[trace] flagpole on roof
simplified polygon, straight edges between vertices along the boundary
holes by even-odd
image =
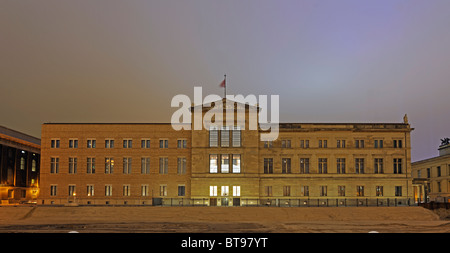
[[[224,98],[226,98],[226,73],[224,76]]]

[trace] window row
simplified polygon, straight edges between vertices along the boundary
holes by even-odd
[[[85,170],[87,174],[96,174],[96,162],[99,160],[94,157],[88,157],[84,164],[86,165]],[[115,167],[115,159],[112,157],[105,157],[104,160],[104,174],[113,174]],[[150,157],[141,157],[140,162],[140,168],[141,174],[150,174]],[[78,170],[78,158],[74,157],[68,157],[68,174],[76,174]],[[177,157],[177,174],[181,175],[186,174],[186,167],[187,163],[185,157]],[[131,174],[133,161],[131,157],[123,157],[123,163],[122,170],[123,174]],[[168,167],[169,161],[168,157],[159,157],[159,174],[168,174]],[[50,173],[55,174],[59,173],[60,161],[59,157],[51,157],[50,160]],[[102,165],[103,160],[99,163]]]
[[[335,197],[341,197],[348,196],[348,193],[346,193],[346,186],[338,185],[335,194],[332,196],[329,195],[328,190],[329,186],[319,186],[315,191],[312,195],[315,196],[328,197],[326,196]],[[356,186],[355,192],[353,192],[355,197],[361,197],[365,196],[365,186],[360,186]],[[300,196],[307,197],[311,196],[310,193],[310,186],[300,186]],[[291,192],[291,186],[282,186],[282,196],[286,197],[293,196]],[[384,190],[383,186],[375,186],[375,196],[380,197],[384,197]],[[264,186],[264,196],[269,197],[273,197],[272,186]],[[394,191],[394,196],[402,196],[402,186],[395,186]]]
[[[133,139],[126,138],[122,140],[122,148],[133,148]],[[86,144],[86,148],[97,148],[97,139],[87,139]],[[104,148],[115,148],[115,139],[105,139]],[[149,139],[140,139],[140,148],[150,148],[150,144],[151,140]],[[177,139],[177,148],[187,148],[187,139]],[[159,139],[159,148],[169,148],[169,143],[168,139]],[[69,139],[68,146],[70,148],[78,148],[78,139]],[[60,148],[60,139],[51,139],[51,148]]]
[[[448,165],[447,166],[447,173],[446,170],[445,165],[443,166],[436,166],[436,167],[435,171],[433,168],[428,168],[425,170],[426,174],[426,178],[437,177],[446,176],[450,176],[450,164]],[[418,178],[422,178],[422,170],[420,169],[418,170],[417,171],[417,176]],[[431,172],[434,171],[433,173]],[[442,167],[444,168],[441,168]]]
[[[362,174],[366,173],[366,158],[354,158],[354,168],[356,174]],[[317,169],[317,173],[322,174],[327,174],[329,166],[329,158],[318,158]],[[383,174],[385,169],[384,162],[384,158],[374,158],[373,165],[373,173],[378,174]],[[300,158],[299,165],[300,163],[299,173],[303,174],[307,174],[311,173],[310,158]],[[292,174],[291,158],[281,158],[281,174]],[[347,165],[346,158],[336,158],[336,173],[341,174],[347,173]],[[393,158],[393,174],[403,174],[403,163],[402,158]],[[273,158],[264,158],[264,174],[274,174]]]
[[[366,140],[360,139],[354,139],[354,148],[366,148]],[[329,148],[328,140],[324,139],[318,139],[316,148]],[[340,140],[336,140],[336,144],[334,146],[337,148],[345,148],[348,146],[345,139]],[[281,139],[281,148],[292,148],[290,139]],[[304,139],[305,140],[300,140],[299,145],[300,148],[310,148],[310,140]],[[374,139],[373,148],[384,148],[384,140],[380,139],[375,141]],[[393,141],[392,148],[403,148],[403,140],[397,139]],[[273,141],[263,141],[263,148],[273,148]]]
[[[210,154],[209,159],[209,172],[212,173],[241,173],[241,155],[239,154]],[[232,165],[230,168],[230,161],[232,161]]]
[[[221,128],[217,127],[211,126],[209,130],[209,146],[212,147],[241,147],[241,130],[240,126],[222,126]]]
[[[152,193],[149,189],[149,185],[144,184],[140,186],[140,192],[139,197],[150,197],[149,192]],[[85,186],[86,192],[85,196],[90,197],[94,196],[95,191],[94,190],[94,184],[89,184]],[[105,184],[104,189],[103,196],[113,196],[113,188],[111,184]],[[122,196],[131,196],[131,186],[128,184],[123,184],[122,187]],[[76,185],[68,185],[68,196],[77,196],[77,192]],[[163,197],[167,196],[167,185],[159,185],[159,197]],[[50,196],[58,196],[58,185],[50,185]],[[178,196],[185,196],[186,192],[186,188],[185,185],[178,185]],[[78,196],[79,198],[79,193]]]

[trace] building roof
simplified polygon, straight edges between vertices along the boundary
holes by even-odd
[[[16,139],[27,142],[37,145],[39,145],[41,144],[41,140],[38,138],[32,136],[15,130],[2,126],[0,126],[0,137],[2,138],[9,139],[13,141],[16,141],[13,139]]]

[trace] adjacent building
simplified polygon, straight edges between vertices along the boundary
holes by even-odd
[[[414,188],[414,196],[415,202],[421,203],[422,202],[428,202],[432,201],[437,202],[450,202],[450,147],[449,138],[444,138],[438,149],[440,154],[437,156],[412,163],[412,172]]]
[[[170,123],[48,123],[42,125],[40,204],[63,204],[70,203],[98,205],[198,205],[221,206],[264,205],[289,206],[313,206],[376,205],[380,206],[408,205],[413,197],[411,174],[411,156],[410,133],[412,129],[406,120],[400,123],[279,123],[279,137],[273,141],[261,141],[262,130],[249,130],[249,119],[254,111],[245,105],[246,117],[241,121],[236,116],[230,125],[198,129],[175,131]],[[202,114],[208,113],[212,107],[203,106]],[[226,116],[223,109],[224,115],[216,115],[216,120]],[[235,103],[234,113],[241,104]]]
[[[34,137],[5,127],[0,126],[0,196],[1,204],[34,203],[36,202],[39,192],[40,153],[40,139]]]

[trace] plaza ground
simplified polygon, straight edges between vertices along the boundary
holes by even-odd
[[[376,231],[380,233],[450,233],[450,221],[439,217],[436,212],[420,207],[310,207],[306,208],[298,207],[183,207],[139,206],[78,206],[74,207],[52,206],[7,206],[0,206],[0,233],[67,233],[71,231],[76,231],[80,233],[225,233],[367,233],[371,231]]]

